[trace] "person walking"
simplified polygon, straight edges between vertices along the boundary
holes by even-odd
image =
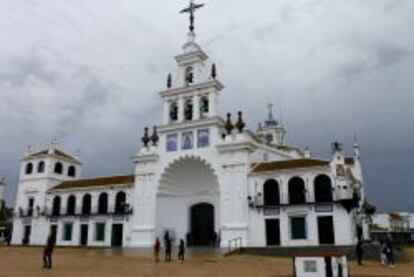
[[[155,262],[159,263],[159,256],[161,245],[159,238],[157,237],[153,248],[154,252],[154,254]]]
[[[356,254],[358,262],[358,265],[361,266],[362,264],[363,251],[362,242],[359,241],[356,246]]]
[[[181,239],[179,244],[178,259],[182,262],[184,262],[185,250],[185,246],[184,241],[185,240]]]
[[[49,235],[47,241],[47,243],[44,249],[43,256],[43,268],[46,268],[51,269],[52,267],[52,256],[55,244],[55,240],[53,236],[51,235]]]
[[[385,242],[383,241],[381,241],[380,244],[380,259],[381,265],[386,266],[388,265],[387,254],[387,246]]]
[[[388,265],[391,267],[395,267],[395,262],[394,251],[392,241],[390,238],[387,240],[386,247],[386,254],[388,262]]]
[[[166,231],[165,231],[163,239],[164,241],[164,245],[166,248],[167,242],[168,241],[170,240],[169,231],[168,230]]]
[[[166,240],[165,253],[165,261],[167,262],[171,262],[171,255],[172,247],[171,240],[169,239]]]

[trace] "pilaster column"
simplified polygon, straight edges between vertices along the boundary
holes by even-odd
[[[196,120],[200,119],[200,97],[197,95],[196,94],[193,98],[193,119]]]
[[[178,100],[178,122],[183,122],[184,120],[184,99],[183,97],[179,97]]]
[[[170,101],[166,99],[165,98],[163,105],[163,122],[164,124],[168,124],[169,122],[169,118],[170,110],[169,112],[170,106]]]
[[[209,117],[213,117],[217,115],[216,108],[216,95],[215,93],[211,93],[208,95],[209,101]]]

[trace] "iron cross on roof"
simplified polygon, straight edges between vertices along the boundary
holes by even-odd
[[[186,8],[180,11],[180,13],[189,13],[190,15],[190,24],[189,28],[190,32],[193,32],[194,30],[194,12],[198,9],[204,6],[204,4],[196,4],[195,5],[194,0],[190,0],[190,2],[189,7]]]

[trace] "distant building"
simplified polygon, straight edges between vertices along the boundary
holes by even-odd
[[[340,143],[332,143],[332,155],[328,160],[312,156],[308,150],[304,151],[287,144],[284,128],[274,117],[270,106],[267,117],[256,132],[247,129],[241,111],[233,119],[229,113],[224,119],[218,112],[219,97],[224,87],[218,78],[215,64],[210,62],[208,56],[196,42],[194,33],[191,29],[179,55],[175,56],[176,74],[167,76],[166,88],[159,93],[163,119],[158,127],[146,128],[142,137],[142,145],[133,158],[135,170],[126,175],[81,179],[81,159],[56,145],[27,153],[22,159],[16,200],[12,244],[44,245],[49,234],[55,236],[58,245],[151,247],[156,237],[163,238],[168,230],[170,238],[185,239],[188,245],[227,247],[230,242],[236,239],[245,247],[260,247],[273,246],[296,247],[327,245],[346,246],[354,245],[363,232],[364,220],[361,208],[365,199],[359,148],[355,143],[352,155],[345,154]],[[322,127],[315,123],[314,131]],[[109,142],[107,147],[117,147]]]
[[[5,208],[4,192],[5,188],[5,183],[4,178],[0,178],[0,213],[4,207]]]
[[[371,234],[372,239],[383,240],[390,237],[398,243],[410,243],[414,242],[414,214],[405,212],[401,212],[399,213],[385,213],[377,214],[372,217]]]
[[[4,197],[5,183],[4,178],[0,178],[0,241],[1,243],[4,239],[5,241],[7,227],[8,225],[7,209],[6,209]]]

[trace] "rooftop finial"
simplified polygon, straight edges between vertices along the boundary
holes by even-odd
[[[270,120],[273,119],[273,115],[272,111],[273,109],[273,104],[269,102],[267,106],[269,111],[268,115],[268,119]]]
[[[190,0],[190,2],[189,7],[185,8],[179,12],[182,13],[188,13],[190,14],[189,21],[190,19],[190,23],[189,27],[190,33],[194,33],[194,19],[195,21],[194,13],[196,10],[204,6],[204,4],[196,4],[195,5],[194,0]]]
[[[358,143],[356,133],[354,136],[354,146],[353,144],[354,152],[354,156],[358,159],[360,155],[359,149],[359,145]]]
[[[269,110],[268,115],[268,117],[266,121],[265,120],[265,125],[269,126],[274,125],[278,125],[278,122],[274,119],[273,112],[273,106],[274,106],[273,104],[269,102],[267,106],[268,110]]]

